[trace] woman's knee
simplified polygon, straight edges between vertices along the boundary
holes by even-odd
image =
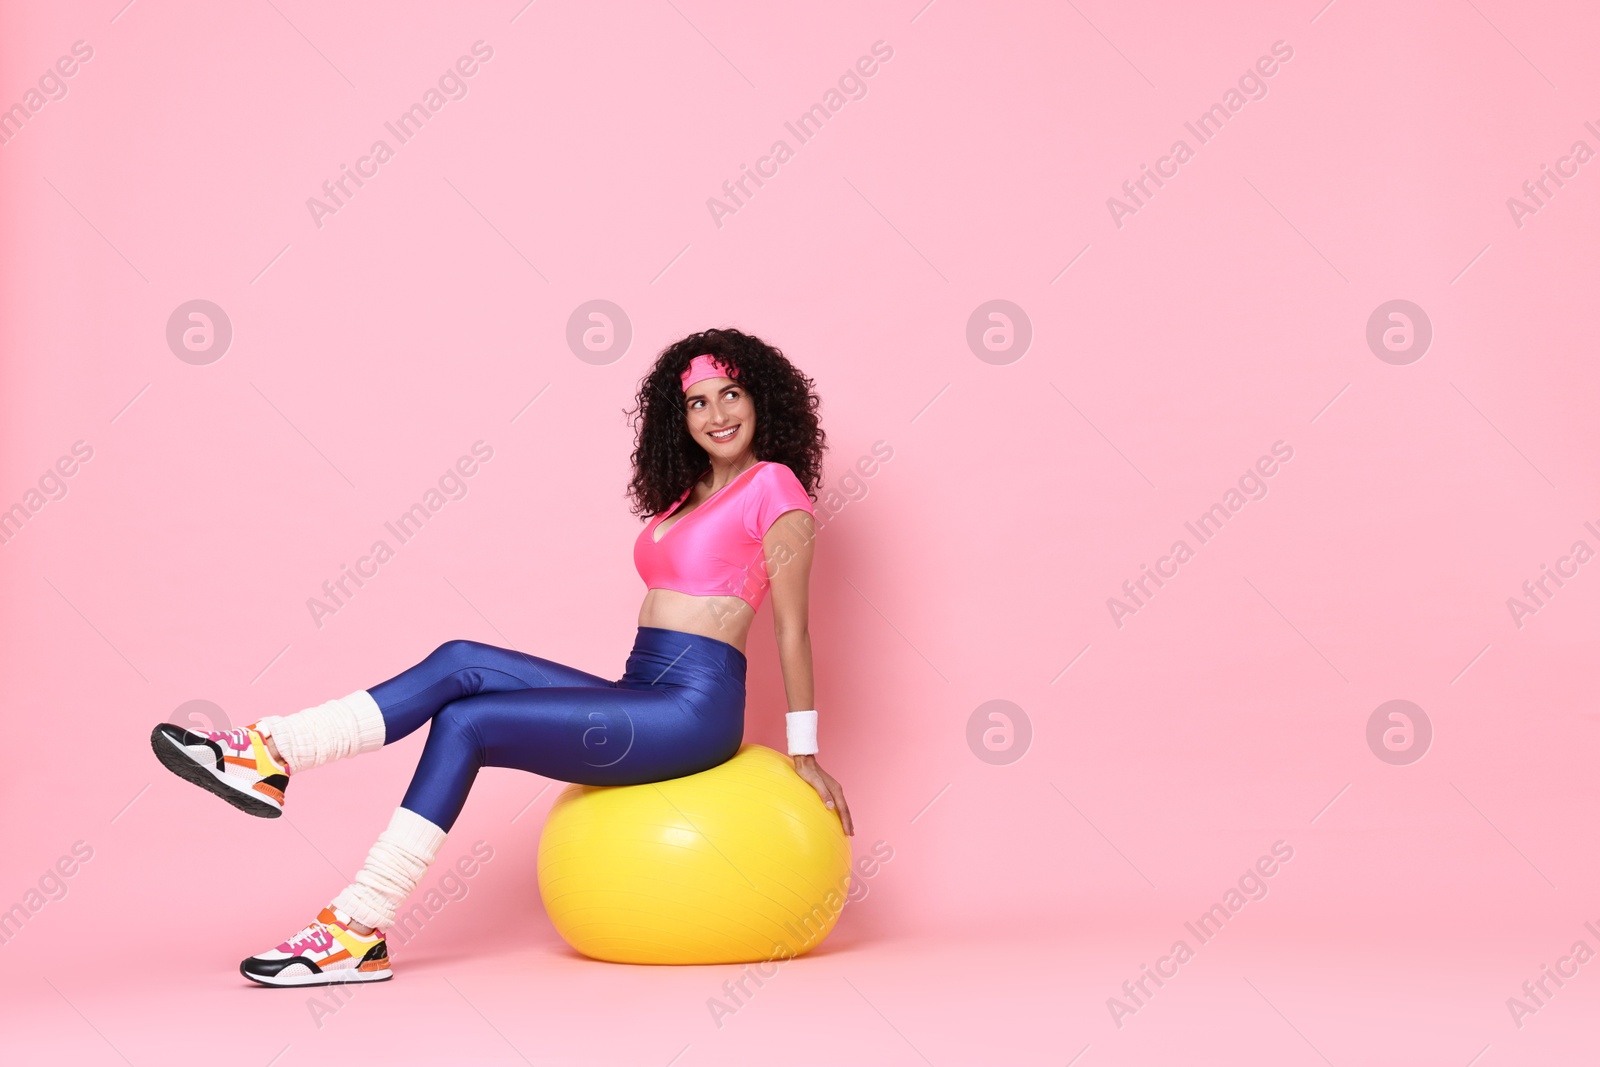
[[[471,698],[464,698],[445,703],[434,718],[429,741],[437,734],[441,743],[448,743],[452,749],[477,754],[483,751],[482,737],[471,704]]]
[[[482,651],[491,647],[480,642],[464,639],[451,639],[440,644],[430,655],[430,659],[446,662],[456,666],[476,665],[475,661],[482,660]]]

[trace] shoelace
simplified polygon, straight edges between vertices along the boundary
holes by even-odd
[[[335,940],[325,924],[316,921],[294,938],[285,942],[282,950],[294,954],[299,954],[303,949],[310,948],[320,951],[330,948]]]
[[[219,742],[225,742],[237,751],[251,747],[247,730],[243,728],[238,728],[233,730],[216,732],[209,734],[211,740]]]

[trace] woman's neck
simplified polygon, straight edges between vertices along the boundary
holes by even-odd
[[[712,458],[710,465],[710,491],[715,492],[724,487],[736,478],[759,462],[752,454],[748,452],[733,460],[722,461]]]

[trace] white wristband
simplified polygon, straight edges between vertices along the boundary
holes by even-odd
[[[789,755],[816,754],[818,750],[817,739],[817,726],[818,714],[815,709],[788,712],[786,716],[788,751]]]

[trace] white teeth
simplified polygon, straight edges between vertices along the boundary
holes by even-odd
[[[730,436],[737,431],[737,427],[724,432],[714,432],[710,435],[716,438],[725,438]]]

